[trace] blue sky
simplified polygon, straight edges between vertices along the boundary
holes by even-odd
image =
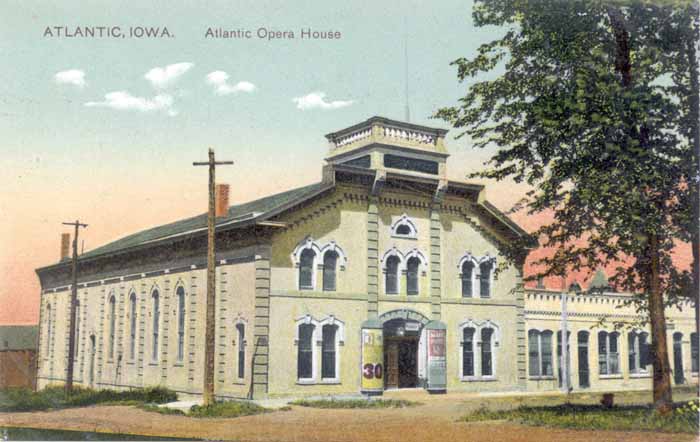
[[[7,221],[0,228],[0,263],[6,275],[19,274],[35,283],[32,268],[56,261],[61,222],[79,217],[92,225],[85,233],[87,249],[137,230],[204,211],[206,204],[206,173],[191,166],[192,161],[205,159],[207,147],[215,147],[219,158],[234,159],[236,165],[219,172],[220,181],[231,183],[234,204],[319,180],[327,145],[323,135],[376,115],[403,120],[405,101],[405,69],[404,40],[408,41],[410,121],[445,128],[445,123],[428,118],[440,107],[453,104],[465,92],[449,62],[461,56],[474,56],[477,46],[500,35],[500,29],[474,29],[471,18],[471,1],[412,1],[282,2],[237,0],[196,2],[118,2],[75,1],[47,2],[6,0],[0,7],[0,54],[5,62],[0,87],[0,129],[5,172],[1,177],[0,212]],[[120,26],[125,33],[130,26],[167,27],[173,39],[49,38],[43,36],[46,26]],[[470,150],[466,140],[448,141],[452,155],[448,164],[450,178],[464,179],[466,172],[478,168],[489,153]],[[268,40],[205,39],[208,28],[293,30],[295,40]],[[185,63],[166,86],[144,78],[153,69]],[[336,106],[299,109],[294,99],[322,91],[326,103],[341,102]],[[340,40],[300,40],[301,28],[340,31]],[[226,72],[228,94],[220,94],[206,77],[214,72]],[[517,192],[499,192],[498,185],[488,194],[501,207],[516,200]],[[117,91],[128,110],[96,105]],[[230,91],[243,81],[239,92]],[[222,85],[220,73],[213,76]]]

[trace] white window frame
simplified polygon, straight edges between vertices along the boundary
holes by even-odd
[[[322,346],[323,338],[322,331],[324,325],[329,325],[336,326],[335,341],[335,378],[323,378],[322,373],[322,361],[319,361],[318,367],[319,373],[318,377],[322,383],[341,383],[341,375],[340,371],[341,367],[341,347],[344,346],[344,322],[338,319],[334,315],[330,315],[319,322],[318,327],[314,329],[314,332],[319,334],[318,335],[316,343],[319,348],[320,357],[322,357]]]
[[[618,332],[610,332],[606,330],[599,330],[596,335],[598,340],[597,344],[598,358],[597,362],[599,378],[621,377],[622,373],[620,356],[621,344],[621,334]],[[611,365],[610,338],[612,334],[615,334],[617,338],[617,371],[613,374],[610,369]],[[605,356],[606,366],[606,373],[602,373],[600,369],[600,333],[605,332],[606,346],[606,352]]]
[[[556,358],[556,333],[549,329],[529,328],[527,332],[528,339],[527,344],[528,362],[527,360],[528,372],[528,378],[535,380],[546,380],[557,379],[555,374],[556,370],[554,358]],[[539,369],[539,374],[534,374],[530,373],[530,351],[529,353],[530,345],[530,331],[537,331],[537,341]],[[545,374],[543,368],[543,354],[542,335],[548,332],[551,336],[550,343],[550,355],[552,359],[551,363],[552,375]]]
[[[309,324],[314,326],[313,334],[311,338],[312,358],[311,378],[299,378],[297,368],[295,368],[297,383],[302,384],[312,384],[316,383],[317,373],[320,365],[318,359],[318,350],[317,345],[319,330],[319,321],[315,320],[311,315],[305,315],[295,320],[295,337],[294,341],[295,351],[295,360],[298,365],[298,351],[300,335],[299,334],[300,326]]]
[[[497,357],[500,346],[500,327],[494,322],[489,319],[482,321],[478,321],[471,319],[466,319],[458,325],[460,343],[459,350],[459,356],[458,377],[463,381],[492,381],[498,379],[498,372]],[[474,368],[474,375],[470,376],[465,376],[463,372],[463,334],[465,328],[472,328],[475,330],[473,340]],[[491,344],[491,357],[492,375],[482,375],[482,329],[492,329]]]
[[[472,282],[472,294],[471,298],[465,298],[461,292],[461,283],[460,286],[460,297],[467,299],[489,299],[493,298],[494,290],[495,273],[497,261],[496,256],[492,256],[487,252],[483,257],[477,257],[467,250],[459,260],[457,268],[458,268],[458,276],[461,282],[463,275],[462,271],[465,262],[471,262],[473,266],[471,282]],[[491,271],[489,277],[489,292],[488,297],[481,293],[481,286],[480,282],[481,278],[481,265],[488,262],[491,262]]]
[[[413,239],[417,239],[418,231],[415,222],[404,212],[398,219],[393,222],[390,228],[391,230],[391,236],[396,238]],[[400,226],[406,226],[410,229],[408,234],[401,234],[396,232]]]
[[[113,361],[116,350],[117,326],[116,318],[117,312],[117,301],[115,293],[113,291],[108,294],[107,299],[108,306],[107,311],[108,321],[107,325],[108,329],[107,337],[108,341],[107,346],[107,361]]]
[[[129,303],[129,361],[135,361],[137,352],[138,332],[137,312],[138,310],[138,297],[135,290],[131,290],[128,297]],[[132,306],[132,298],[134,302]]]
[[[245,336],[249,333],[248,326],[248,322],[243,318],[239,316],[235,320],[233,329],[236,333],[234,343],[235,348],[234,353],[236,356],[236,363],[234,367],[235,375],[236,380],[240,382],[244,380],[247,372],[246,365],[247,351],[246,353],[247,343],[247,339]],[[238,368],[241,346],[243,351],[243,377],[239,377],[239,372]],[[244,333],[244,339],[242,343],[240,340],[240,332],[238,328],[239,324],[243,326]]]
[[[635,355],[634,360],[635,364],[635,368],[628,366],[629,375],[647,375],[651,372],[649,370],[649,365],[641,366],[642,359],[641,356],[641,349],[642,349],[640,337],[645,334],[647,345],[650,345],[650,333],[644,330],[634,329],[628,333],[627,346],[628,357],[627,360],[629,365],[629,356],[633,349],[629,347],[630,339],[631,336]]]
[[[395,296],[401,294],[401,281],[405,264],[404,255],[395,247],[395,246],[385,252],[381,260],[383,279],[382,277],[383,293],[386,295]],[[394,256],[398,258],[399,262],[397,266],[397,279],[396,284],[397,288],[396,293],[388,293],[386,283],[387,265],[387,261],[390,256]]]
[[[319,260],[321,257],[321,249],[317,243],[311,236],[307,236],[302,241],[298,243],[291,255],[292,262],[297,270],[296,273],[296,286],[297,290],[311,291],[315,291],[317,286],[317,268],[319,265]],[[300,285],[300,275],[301,267],[300,265],[302,252],[307,249],[314,251],[314,258],[311,267],[312,277],[311,288],[302,288]]]
[[[185,357],[187,337],[186,335],[187,329],[187,292],[182,284],[178,284],[175,289],[175,293],[177,302],[177,314],[176,318],[177,324],[177,331],[176,336],[177,340],[176,357],[176,363],[183,363]],[[182,290],[182,297],[183,299],[182,310],[180,310],[179,297],[179,291]],[[180,352],[180,337],[182,337],[182,352]],[[182,321],[180,321],[180,317],[182,314]],[[179,328],[182,323],[182,330]]]

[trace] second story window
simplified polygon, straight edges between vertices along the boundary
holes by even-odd
[[[396,256],[389,256],[386,261],[385,288],[386,294],[398,294],[398,283],[399,267],[400,259]]]
[[[408,295],[419,295],[419,271],[420,261],[418,257],[412,257],[408,259],[406,266],[407,292]]]
[[[316,253],[310,249],[306,249],[301,252],[299,267],[299,288],[302,290],[313,290],[313,280],[314,264]]]
[[[323,261],[323,291],[336,291],[336,273],[338,256],[337,252],[333,251],[328,251],[324,254]]]

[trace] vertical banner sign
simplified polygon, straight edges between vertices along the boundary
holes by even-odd
[[[361,368],[362,372],[361,391],[366,394],[382,394],[384,385],[383,342],[383,329],[362,329],[362,364]]]
[[[428,337],[428,390],[443,391],[446,389],[446,330],[442,329],[427,329]]]

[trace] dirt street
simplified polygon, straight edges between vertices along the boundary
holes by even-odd
[[[484,405],[500,407],[511,407],[523,402],[546,402],[559,399],[535,398],[492,398],[484,399],[466,395],[452,394],[432,397],[423,391],[404,391],[385,395],[389,397],[417,400],[425,405],[404,409],[376,409],[328,410],[293,407],[291,411],[278,411],[261,415],[229,419],[199,419],[146,412],[134,407],[124,406],[102,406],[46,412],[22,413],[0,413],[0,426],[18,426],[150,435],[245,441],[303,441],[336,442],[355,441],[384,442],[437,441],[444,442],[481,441],[485,442],[498,441],[538,442],[561,441],[571,442],[599,440],[612,441],[630,441],[679,442],[697,440],[691,435],[633,432],[597,432],[530,427],[503,422],[461,423],[456,420],[469,411]]]

